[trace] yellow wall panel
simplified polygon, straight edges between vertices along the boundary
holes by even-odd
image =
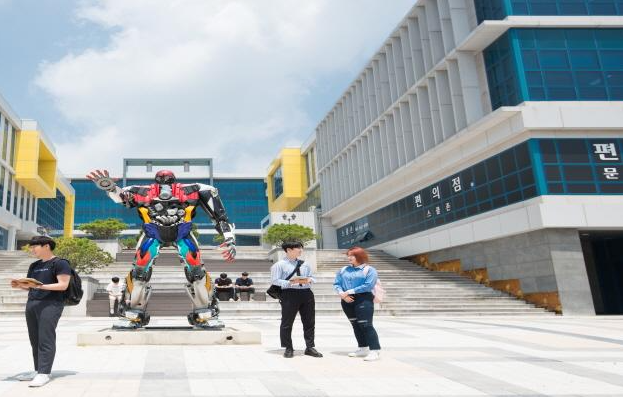
[[[56,189],[56,173],[57,161],[52,151],[47,146],[43,140],[39,131],[20,131],[17,135],[16,146],[15,169],[15,179],[38,198],[51,198],[55,197]]]
[[[302,156],[300,148],[284,148],[280,152],[277,158],[271,162],[266,180],[268,192],[267,191],[269,211],[290,211],[306,198],[307,183],[306,158]],[[273,175],[280,166],[282,170],[283,186],[283,193],[277,198],[273,197]]]

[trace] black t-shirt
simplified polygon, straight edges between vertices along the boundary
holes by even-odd
[[[216,284],[219,286],[227,286],[231,284],[232,284],[232,280],[229,278],[222,279],[220,277],[216,279]]]
[[[56,257],[47,261],[38,260],[30,265],[27,275],[27,277],[36,279],[44,284],[53,284],[58,282],[57,275],[71,275],[71,269],[68,261],[67,260]],[[64,291],[53,291],[34,289],[30,288],[28,295],[28,300],[44,300],[63,301],[64,295]]]
[[[253,284],[253,283],[252,279],[247,277],[246,279],[241,278],[237,278],[235,284],[235,285],[240,286],[252,286]]]

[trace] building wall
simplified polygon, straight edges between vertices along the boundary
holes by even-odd
[[[17,239],[27,238],[35,234],[37,229],[36,218],[37,197],[42,192],[38,189],[43,184],[32,183],[33,181],[23,179],[24,173],[20,173],[19,167],[23,158],[19,149],[19,142],[23,121],[12,110],[6,101],[0,95],[0,249],[15,249]]]
[[[542,294],[549,293],[558,294],[565,314],[594,314],[593,302],[578,231],[567,229],[545,229],[521,234],[432,252],[428,254],[429,261],[436,263],[460,259],[462,271],[486,268],[490,282],[519,279],[522,294]]]
[[[271,212],[278,211],[290,211],[302,202],[306,197],[306,192],[308,184],[306,158],[301,152],[301,148],[282,148],[279,155],[271,164],[268,171],[266,181],[267,185],[268,207]]]
[[[578,238],[578,230],[623,230],[622,161],[623,115],[623,24],[620,1],[539,1],[419,0],[316,128],[319,174],[324,218],[337,228],[338,246],[362,245],[405,257],[432,252],[437,259],[469,261],[492,250],[508,256],[508,262],[487,262],[495,276],[522,279],[528,291],[558,292],[565,313],[594,314]],[[534,258],[526,258],[521,266],[513,262],[517,251],[504,251],[538,234],[549,243],[540,244]],[[552,242],[563,235],[563,243]]]

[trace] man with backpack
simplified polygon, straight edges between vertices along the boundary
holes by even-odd
[[[72,275],[72,271],[68,261],[55,256],[53,252],[56,245],[54,240],[46,236],[37,236],[30,239],[29,246],[32,254],[39,259],[30,265],[27,275],[28,280],[11,280],[11,287],[29,290],[25,313],[27,325],[32,351],[35,371],[17,376],[20,381],[31,381],[29,387],[40,387],[50,382],[50,374],[56,351],[56,328],[63,311],[65,298],[65,292],[68,288]]]
[[[315,349],[315,298],[310,286],[314,281],[311,268],[300,259],[303,249],[303,244],[297,241],[286,241],[281,245],[286,254],[286,258],[271,265],[271,284],[281,288],[280,302],[282,315],[280,329],[280,336],[281,346],[285,348],[284,358],[292,358],[294,354],[292,338],[292,329],[296,314],[300,314],[303,325],[303,330],[306,347],[304,354],[308,356],[320,358],[322,354]]]

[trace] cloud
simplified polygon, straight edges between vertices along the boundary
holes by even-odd
[[[51,97],[70,129],[56,144],[62,170],[69,174],[83,173],[92,168],[103,167],[118,171],[123,157],[214,157],[216,174],[264,175],[269,163],[284,142],[301,142],[312,133],[318,120],[312,119],[303,104],[329,75],[351,71],[352,78],[343,84],[344,89],[413,3],[406,0],[383,2],[373,0],[311,1],[272,0],[102,0],[80,2],[76,14],[79,22],[94,24],[110,32],[109,42],[102,48],[90,48],[77,53],[68,53],[62,59],[41,63],[35,84]],[[311,98],[327,101],[327,110],[338,98]]]

